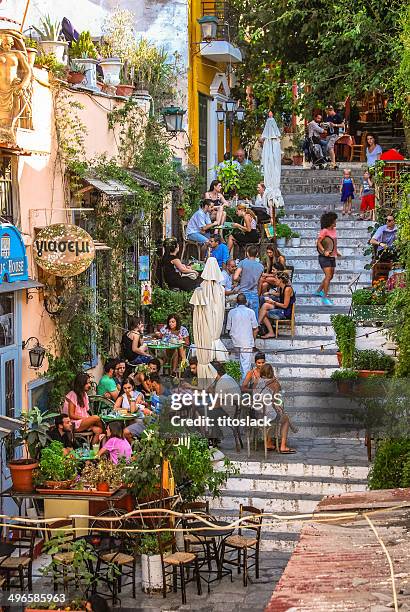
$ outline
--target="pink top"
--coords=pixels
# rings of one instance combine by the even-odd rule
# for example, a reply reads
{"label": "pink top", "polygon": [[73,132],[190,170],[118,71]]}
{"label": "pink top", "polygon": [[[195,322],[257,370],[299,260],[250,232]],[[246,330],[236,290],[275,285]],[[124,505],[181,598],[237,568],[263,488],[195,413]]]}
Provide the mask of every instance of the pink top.
{"label": "pink top", "polygon": [[128,461],[131,457],[131,453],[132,449],[129,443],[126,439],[123,439],[115,437],[111,437],[103,444],[103,448],[107,449],[109,451],[110,459],[112,463],[117,464],[120,456],[124,457]]}
{"label": "pink top", "polygon": [[319,231],[318,237],[319,241],[325,237],[329,237],[333,239],[334,243],[334,248],[331,254],[329,255],[332,257],[336,257],[337,255],[337,237],[336,228],[331,229],[329,228],[325,228]]}
{"label": "pink top", "polygon": [[63,412],[69,413],[68,407],[70,400],[75,407],[77,416],[79,415],[82,417],[79,419],[71,419],[76,429],[80,428],[81,421],[89,416],[89,399],[86,393],[84,395],[84,406],[80,406],[78,403],[77,396],[74,391],[70,391],[66,396],[63,409]]}

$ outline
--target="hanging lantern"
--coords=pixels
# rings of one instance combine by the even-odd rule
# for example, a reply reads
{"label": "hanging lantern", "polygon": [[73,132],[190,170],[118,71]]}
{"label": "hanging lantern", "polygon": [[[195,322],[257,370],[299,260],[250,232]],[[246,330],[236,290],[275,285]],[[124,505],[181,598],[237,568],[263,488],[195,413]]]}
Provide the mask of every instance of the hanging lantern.
{"label": "hanging lantern", "polygon": [[43,362],[46,351],[44,347],[40,345],[39,340],[35,337],[30,337],[27,341],[23,341],[22,346],[23,351],[32,340],[36,342],[36,343],[32,348],[28,349],[30,364],[29,368],[37,369],[41,367]]}
{"label": "hanging lantern", "polygon": [[225,120],[225,116],[226,112],[224,108],[218,108],[216,111],[217,118],[219,122],[223,122]]}
{"label": "hanging lantern", "polygon": [[183,128],[183,119],[186,111],[179,107],[172,106],[162,109],[162,115],[165,123],[166,129],[169,132],[175,133],[184,131]]}
{"label": "hanging lantern", "polygon": [[215,39],[217,34],[218,20],[217,16],[210,15],[206,15],[196,20],[201,28],[201,38],[206,41]]}
{"label": "hanging lantern", "polygon": [[240,106],[236,109],[236,118],[238,122],[242,122],[244,120],[246,112],[244,107]]}
{"label": "hanging lantern", "polygon": [[226,110],[228,113],[232,113],[235,111],[237,106],[237,102],[236,101],[232,99],[228,99],[226,102]]}

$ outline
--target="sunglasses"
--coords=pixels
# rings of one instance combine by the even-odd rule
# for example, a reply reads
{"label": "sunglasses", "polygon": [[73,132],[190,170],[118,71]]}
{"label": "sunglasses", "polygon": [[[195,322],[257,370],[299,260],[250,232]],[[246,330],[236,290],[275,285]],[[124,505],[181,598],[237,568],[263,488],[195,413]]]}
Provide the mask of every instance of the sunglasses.
{"label": "sunglasses", "polygon": [[392,218],[387,218],[386,221],[388,222],[392,222],[395,220]]}

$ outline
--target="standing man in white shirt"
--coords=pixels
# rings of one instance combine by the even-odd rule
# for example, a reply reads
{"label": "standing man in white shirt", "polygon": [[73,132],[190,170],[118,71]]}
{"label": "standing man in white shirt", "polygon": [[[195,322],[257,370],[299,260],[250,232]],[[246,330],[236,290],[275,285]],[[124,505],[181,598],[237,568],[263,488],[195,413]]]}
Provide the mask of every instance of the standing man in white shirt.
{"label": "standing man in white shirt", "polygon": [[213,206],[213,202],[208,199],[204,199],[201,203],[199,208],[192,216],[187,224],[186,233],[186,238],[202,245],[207,245],[210,235],[210,230],[218,224],[215,220],[213,223],[210,217],[210,212]]}
{"label": "standing man in white shirt", "polygon": [[228,314],[226,329],[230,334],[234,347],[239,349],[241,373],[241,383],[252,366],[253,349],[255,345],[255,339],[258,332],[258,322],[254,310],[246,306],[247,302],[246,296],[241,292],[237,298],[237,307],[230,310]]}

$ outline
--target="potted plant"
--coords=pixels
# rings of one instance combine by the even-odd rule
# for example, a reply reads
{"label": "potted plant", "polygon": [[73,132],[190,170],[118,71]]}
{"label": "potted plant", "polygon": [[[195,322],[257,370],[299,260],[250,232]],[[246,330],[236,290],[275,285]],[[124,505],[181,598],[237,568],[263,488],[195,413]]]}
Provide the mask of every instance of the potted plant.
{"label": "potted plant", "polygon": [[72,42],[70,50],[70,58],[76,60],[76,65],[81,66],[84,71],[84,86],[90,89],[98,90],[96,73],[97,55],[97,51],[92,41],[91,36],[89,31],[82,31],[77,41]]}
{"label": "potted plant", "polygon": [[134,90],[133,77],[133,70],[128,61],[126,59],[121,70],[120,80],[120,84],[116,88],[116,95],[123,97],[130,97]]}
{"label": "potted plant", "polygon": [[36,484],[40,484],[46,488],[55,489],[65,489],[69,488],[77,474],[78,463],[73,453],[65,454],[63,445],[59,441],[54,441],[43,449],[42,448],[38,469],[36,473]]}
{"label": "potted plant", "polygon": [[40,28],[33,27],[40,37],[38,42],[38,46],[45,55],[52,54],[54,55],[59,63],[64,63],[64,58],[68,45],[67,41],[60,40],[61,32],[61,23],[57,20],[53,22],[49,14],[40,20],[41,26]]}
{"label": "potted plant", "polygon": [[22,425],[19,431],[19,436],[13,439],[13,448],[15,449],[24,446],[30,457],[11,460],[8,464],[11,474],[13,490],[21,492],[29,492],[33,490],[33,470],[37,468],[41,451],[45,446],[48,440],[49,419],[54,418],[55,413],[41,413],[40,409],[36,407],[28,412],[23,413],[20,417]]}
{"label": "potted plant", "polygon": [[155,534],[147,533],[141,536],[141,538],[136,550],[141,556],[142,591],[146,593],[161,592],[163,587],[163,577],[161,559],[159,545],[157,536]]}
{"label": "potted plant", "polygon": [[79,63],[75,61],[70,61],[69,71],[67,77],[67,81],[72,84],[80,84],[85,81],[85,77],[86,71],[83,64]]}
{"label": "potted plant", "polygon": [[393,372],[395,365],[395,361],[391,356],[386,354],[379,350],[371,349],[364,350],[356,350],[354,353],[354,367],[358,372],[358,376],[362,378],[366,378],[370,376],[383,376],[391,374]]}
{"label": "potted plant", "polygon": [[358,374],[356,370],[350,369],[337,369],[332,373],[331,378],[332,380],[336,381],[338,390],[342,394],[347,395],[351,394],[353,390],[353,386],[354,382],[358,379]]}
{"label": "potted plant", "polygon": [[38,50],[37,47],[38,44],[36,40],[35,40],[30,37],[26,37],[25,40],[25,45],[29,64],[32,68],[34,65]]}
{"label": "potted plant", "polygon": [[99,63],[103,71],[104,79],[104,83],[108,85],[117,86],[120,84],[120,75],[122,64],[120,58],[116,57],[108,57],[100,60]]}
{"label": "potted plant", "polygon": [[331,315],[331,321],[336,337],[336,342],[338,349],[338,356],[339,365],[344,368],[353,368],[353,358],[355,349],[356,333],[356,323],[350,316],[343,314]]}
{"label": "potted plant", "polygon": [[299,233],[295,232],[293,232],[291,236],[291,247],[298,247],[300,246],[301,238]]}
{"label": "potted plant", "polygon": [[384,322],[387,318],[387,308],[388,292],[385,281],[378,281],[371,287],[358,289],[353,292],[352,297],[352,316],[356,321],[369,323],[380,322]]}
{"label": "potted plant", "polygon": [[260,182],[263,182],[263,176],[258,166],[254,164],[249,164],[244,166],[241,170],[239,174],[239,182],[237,190],[239,198],[246,200],[250,200],[255,197],[257,191],[257,187]]}
{"label": "potted plant", "polygon": [[86,603],[85,599],[79,598],[64,601],[64,603],[59,604],[61,596],[57,594],[52,598],[56,600],[51,603],[33,603],[32,605],[25,608],[26,611],[36,612],[38,610],[71,611],[82,612],[86,612],[85,607]]}
{"label": "potted plant", "polygon": [[292,230],[289,225],[288,225],[284,223],[278,223],[276,226],[276,241],[278,248],[281,248],[285,247],[286,241],[287,240],[291,238],[292,234]]}
{"label": "potted plant", "polygon": [[121,463],[115,464],[108,460],[102,459],[99,461],[85,466],[81,475],[80,485],[87,486],[102,492],[107,492],[119,488],[123,482],[123,466]]}

